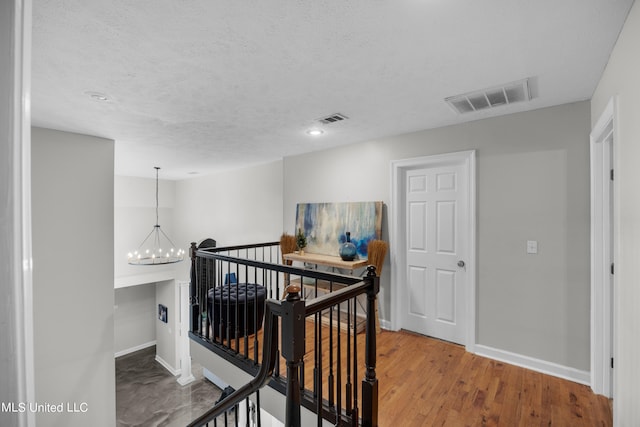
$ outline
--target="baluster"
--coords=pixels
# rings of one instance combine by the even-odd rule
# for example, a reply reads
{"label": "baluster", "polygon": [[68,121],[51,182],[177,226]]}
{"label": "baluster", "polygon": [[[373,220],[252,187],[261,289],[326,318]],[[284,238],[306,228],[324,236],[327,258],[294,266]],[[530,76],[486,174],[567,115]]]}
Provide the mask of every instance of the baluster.
{"label": "baluster", "polygon": [[[225,264],[221,261],[216,260],[216,264],[220,266],[216,275],[216,281],[214,286],[220,290],[221,294],[218,308],[214,301],[212,302],[215,311],[217,307],[217,312],[212,312],[212,319],[218,319],[217,326],[215,328],[215,321],[212,320],[214,326],[213,339],[223,345],[224,345],[224,340],[223,340],[225,324],[223,320],[223,315],[225,308],[224,301],[222,297],[223,285],[223,277],[225,269],[224,266]],[[226,271],[228,271],[228,262],[227,267]]]}
{"label": "baluster", "polygon": [[347,349],[347,355],[346,359],[347,363],[346,380],[345,388],[346,400],[346,412],[349,417],[353,417],[352,408],[352,393],[351,370],[352,361],[351,352],[351,327],[350,323],[351,313],[351,306],[350,301],[347,301],[347,315],[346,319],[347,329],[347,335],[346,339]]}
{"label": "baluster", "polygon": [[250,427],[251,413],[250,400],[248,396],[245,400],[245,418],[246,422],[245,423],[246,427]]}
{"label": "baluster", "polygon": [[[209,316],[208,311],[208,295],[209,289],[215,289],[215,282],[216,260],[210,259],[203,259],[206,273],[205,276],[206,285],[202,287],[201,311],[205,317],[205,335],[208,340],[213,340],[212,333],[213,317]],[[213,294],[212,296],[212,305],[213,303]]]}
{"label": "baluster", "polygon": [[[199,327],[201,334],[208,338],[208,331],[206,322],[207,308],[206,304],[207,290],[209,286],[209,282],[205,273],[199,283],[198,292],[199,315],[198,319],[199,323]],[[204,258],[198,260],[199,265],[198,268],[205,272],[207,271],[207,266],[208,260]]]}
{"label": "baluster", "polygon": [[260,395],[260,390],[256,391],[256,404],[257,422],[257,426],[261,426],[261,414]]}
{"label": "baluster", "polygon": [[[329,351],[329,364],[328,387],[328,405],[331,410],[335,410],[334,405],[335,404],[334,399],[334,351],[333,353],[334,345],[334,330],[333,317],[334,309],[332,305],[329,309],[329,343],[328,347]],[[330,286],[330,291],[332,291],[331,288],[331,283]]]}
{"label": "baluster", "polygon": [[338,426],[340,425],[340,421],[342,409],[342,364],[341,341],[341,322],[342,318],[341,311],[341,306],[339,303],[337,307],[338,311],[338,317],[337,340],[337,383],[336,387],[337,391],[337,397],[336,421],[335,425]]}
{"label": "baluster", "polygon": [[[358,366],[357,359],[358,361],[357,340],[357,297],[354,297],[350,302],[353,306],[353,350],[354,354],[353,359],[353,372],[354,382],[358,382]],[[353,427],[358,425],[359,408],[358,404],[358,386],[353,387],[353,402],[352,423]]]}
{"label": "baluster", "polygon": [[[249,302],[247,289],[248,289],[249,280],[245,280],[244,287],[244,305],[243,309],[244,323],[243,321],[244,327],[243,333],[244,353],[244,357],[247,358],[249,357],[249,325],[248,318],[249,314],[248,306],[249,308],[248,302]],[[256,307],[257,303],[254,297],[254,305],[253,310],[255,319],[256,313]],[[237,282],[236,286],[237,288],[241,285]]]}
{"label": "baluster", "polygon": [[190,328],[192,332],[197,333],[200,331],[200,325],[199,320],[200,312],[198,304],[198,287],[199,275],[197,272],[196,243],[191,241],[190,254],[191,259],[190,284],[190,298],[191,320]]}
{"label": "baluster", "polygon": [[233,409],[234,413],[234,423],[235,427],[239,427],[238,412],[238,405],[235,405]]}
{"label": "baluster", "polygon": [[203,272],[202,277],[199,283],[198,290],[199,312],[198,320],[199,324],[199,329],[202,335],[208,340],[209,336],[207,326],[207,290],[209,286],[209,279],[206,273],[207,271],[209,261],[205,258],[200,258],[198,261],[198,269]]}
{"label": "baluster", "polygon": [[322,413],[322,401],[323,397],[322,382],[322,334],[321,319],[322,313],[320,312],[315,315],[316,344],[315,347],[315,357],[316,355],[314,370],[314,393],[317,404],[316,411],[317,415],[318,427],[322,427],[322,418],[320,414]]}

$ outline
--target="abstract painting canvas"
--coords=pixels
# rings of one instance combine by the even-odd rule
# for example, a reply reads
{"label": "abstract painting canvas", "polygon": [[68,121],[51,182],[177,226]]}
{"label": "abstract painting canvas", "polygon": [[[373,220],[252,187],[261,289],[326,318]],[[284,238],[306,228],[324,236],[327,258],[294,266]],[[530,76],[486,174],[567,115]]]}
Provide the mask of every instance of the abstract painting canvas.
{"label": "abstract painting canvas", "polygon": [[381,239],[382,213],[383,201],[369,202],[317,203],[301,203],[297,205],[296,216],[296,233],[300,228],[307,238],[307,246],[304,250],[310,253],[338,256],[340,245],[346,241],[346,232],[350,232],[352,242],[356,246],[358,257],[366,260],[368,242],[373,239]]}

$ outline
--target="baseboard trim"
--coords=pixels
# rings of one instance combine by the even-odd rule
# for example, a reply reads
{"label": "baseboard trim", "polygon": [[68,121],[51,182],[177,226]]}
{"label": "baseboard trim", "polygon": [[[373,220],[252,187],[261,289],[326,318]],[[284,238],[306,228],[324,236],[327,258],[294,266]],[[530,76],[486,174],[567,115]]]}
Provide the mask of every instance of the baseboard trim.
{"label": "baseboard trim", "polygon": [[205,368],[203,368],[203,376],[208,380],[218,387],[220,390],[224,390],[229,385],[211,371]]}
{"label": "baseboard trim", "polygon": [[137,351],[153,346],[155,346],[157,342],[155,340],[136,346],[132,347],[128,349],[122,350],[115,353],[115,358],[117,358]]}
{"label": "baseboard trim", "polygon": [[182,370],[173,368],[171,365],[156,354],[155,359],[155,360],[171,373],[171,374],[175,376],[180,374]]}
{"label": "baseboard trim", "polygon": [[176,381],[182,386],[192,383],[196,380],[195,376],[191,375],[187,376],[189,377],[181,377]]}
{"label": "baseboard trim", "polygon": [[482,345],[476,343],[475,348],[475,354],[518,366],[535,371],[590,386],[590,372],[581,370],[519,354]]}

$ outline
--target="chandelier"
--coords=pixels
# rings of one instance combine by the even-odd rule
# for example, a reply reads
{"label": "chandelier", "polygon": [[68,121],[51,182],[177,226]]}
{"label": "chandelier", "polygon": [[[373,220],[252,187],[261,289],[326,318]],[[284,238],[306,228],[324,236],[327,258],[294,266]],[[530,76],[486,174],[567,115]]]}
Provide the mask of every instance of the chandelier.
{"label": "chandelier", "polygon": [[156,170],[156,222],[151,231],[136,250],[128,253],[128,263],[134,265],[155,265],[175,263],[183,260],[185,251],[176,247],[169,237],[162,230],[158,220],[158,175],[159,167],[154,167]]}

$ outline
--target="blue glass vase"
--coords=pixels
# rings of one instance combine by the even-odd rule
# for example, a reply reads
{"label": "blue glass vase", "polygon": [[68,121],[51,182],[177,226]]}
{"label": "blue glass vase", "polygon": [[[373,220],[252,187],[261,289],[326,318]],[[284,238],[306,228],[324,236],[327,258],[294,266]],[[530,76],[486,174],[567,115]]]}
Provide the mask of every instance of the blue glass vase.
{"label": "blue glass vase", "polygon": [[357,251],[355,245],[351,241],[350,236],[350,232],[346,232],[346,241],[340,246],[339,250],[339,254],[342,260],[347,261],[352,261],[355,259]]}

